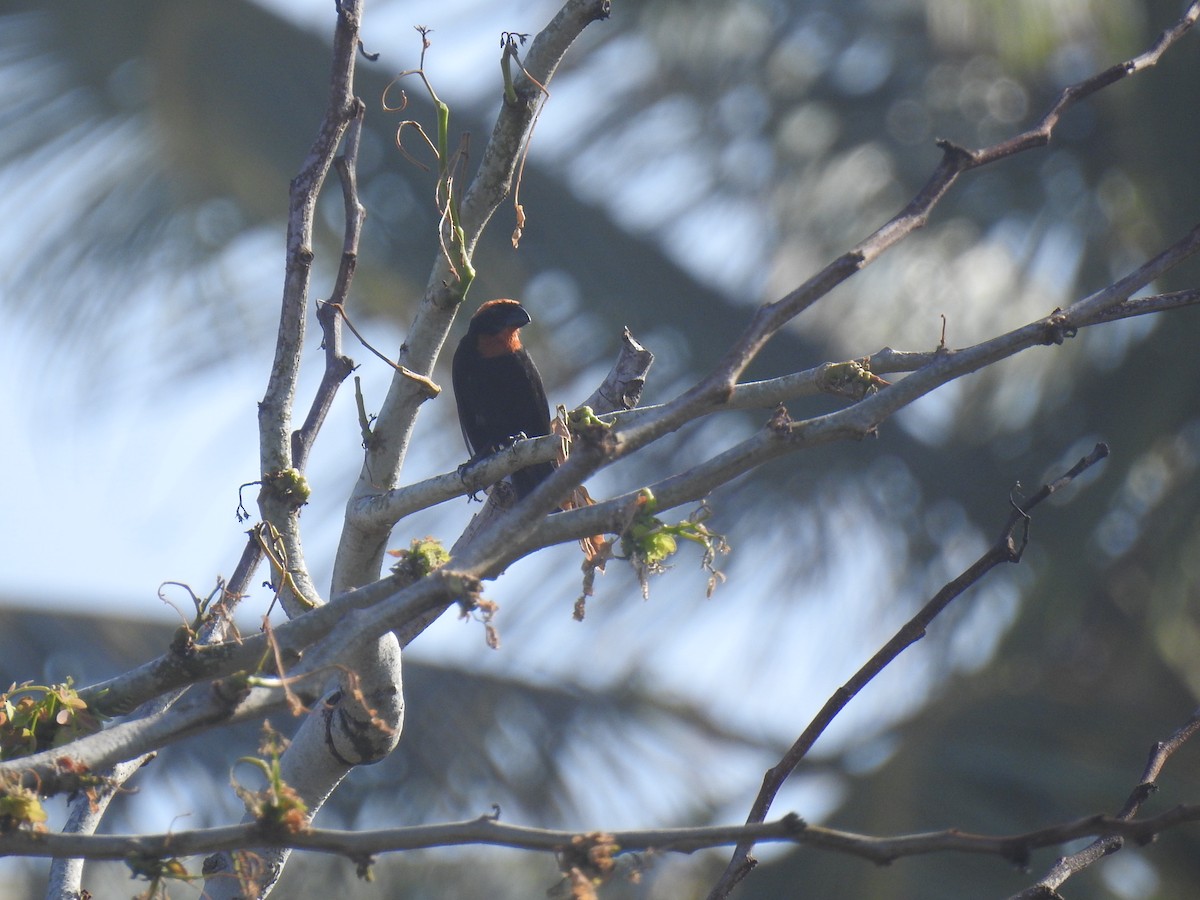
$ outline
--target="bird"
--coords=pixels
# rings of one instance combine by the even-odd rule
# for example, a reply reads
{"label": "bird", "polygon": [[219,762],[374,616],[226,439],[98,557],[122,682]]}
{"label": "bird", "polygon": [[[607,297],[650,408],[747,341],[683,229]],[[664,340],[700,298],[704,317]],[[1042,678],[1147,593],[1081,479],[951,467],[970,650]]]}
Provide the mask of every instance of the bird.
{"label": "bird", "polygon": [[[550,434],[550,416],[544,385],[534,362],[521,343],[519,330],[533,320],[518,300],[496,299],[483,303],[471,318],[467,332],[460,341],[453,358],[452,379],[460,424],[467,447],[473,459],[490,454],[522,437],[533,438]],[[554,464],[547,462],[535,464],[514,472],[511,477],[517,500],[524,498],[552,473]]]}

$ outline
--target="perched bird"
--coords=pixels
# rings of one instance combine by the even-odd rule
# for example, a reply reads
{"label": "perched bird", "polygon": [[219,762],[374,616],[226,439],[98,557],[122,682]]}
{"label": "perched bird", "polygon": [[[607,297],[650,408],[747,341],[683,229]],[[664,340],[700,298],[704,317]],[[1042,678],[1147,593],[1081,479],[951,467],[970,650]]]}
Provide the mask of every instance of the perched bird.
{"label": "perched bird", "polygon": [[[453,358],[452,376],[460,424],[469,452],[475,457],[486,455],[508,445],[519,435],[532,438],[550,434],[550,416],[543,382],[534,363],[520,342],[519,329],[531,322],[530,314],[514,299],[496,299],[484,303],[472,317],[466,335],[461,339]],[[527,495],[554,470],[553,463],[534,464],[512,474],[512,480],[518,499]]]}

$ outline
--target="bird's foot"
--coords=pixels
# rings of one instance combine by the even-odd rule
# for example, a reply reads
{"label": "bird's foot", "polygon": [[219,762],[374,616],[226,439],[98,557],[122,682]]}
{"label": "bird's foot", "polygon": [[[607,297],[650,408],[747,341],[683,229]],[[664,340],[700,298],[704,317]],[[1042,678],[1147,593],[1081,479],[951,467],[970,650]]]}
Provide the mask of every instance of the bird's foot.
{"label": "bird's foot", "polygon": [[488,453],[490,455],[512,447],[520,441],[529,439],[527,435],[523,432],[519,432],[503,439],[492,446]]}
{"label": "bird's foot", "polygon": [[[465,484],[471,469],[490,454],[481,454],[472,457],[462,464],[458,466],[457,473],[461,481]],[[469,490],[467,495],[470,501],[481,502],[478,495],[482,489]]]}

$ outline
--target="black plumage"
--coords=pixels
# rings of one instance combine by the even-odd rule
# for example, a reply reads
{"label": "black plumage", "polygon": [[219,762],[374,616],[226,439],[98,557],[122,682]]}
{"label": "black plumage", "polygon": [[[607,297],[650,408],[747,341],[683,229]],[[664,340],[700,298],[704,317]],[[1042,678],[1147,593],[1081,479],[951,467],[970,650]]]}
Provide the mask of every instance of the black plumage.
{"label": "black plumage", "polygon": [[[532,438],[550,434],[550,415],[543,383],[535,364],[520,342],[519,329],[532,320],[528,313],[516,300],[499,299],[485,302],[472,318],[466,335],[461,339],[453,358],[452,376],[460,423],[468,449],[474,457],[487,455],[507,445],[519,434]],[[512,474],[512,481],[518,498],[523,498],[554,471],[552,462],[529,466]]]}

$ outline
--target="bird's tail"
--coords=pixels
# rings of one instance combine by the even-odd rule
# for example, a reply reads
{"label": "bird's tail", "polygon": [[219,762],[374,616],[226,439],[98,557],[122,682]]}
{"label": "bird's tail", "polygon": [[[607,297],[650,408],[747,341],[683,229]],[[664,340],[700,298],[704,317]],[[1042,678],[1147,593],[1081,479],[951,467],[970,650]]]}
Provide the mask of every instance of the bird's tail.
{"label": "bird's tail", "polygon": [[513,473],[512,480],[518,500],[522,499],[532,492],[540,483],[550,476],[555,467],[553,463],[548,462],[530,466]]}

